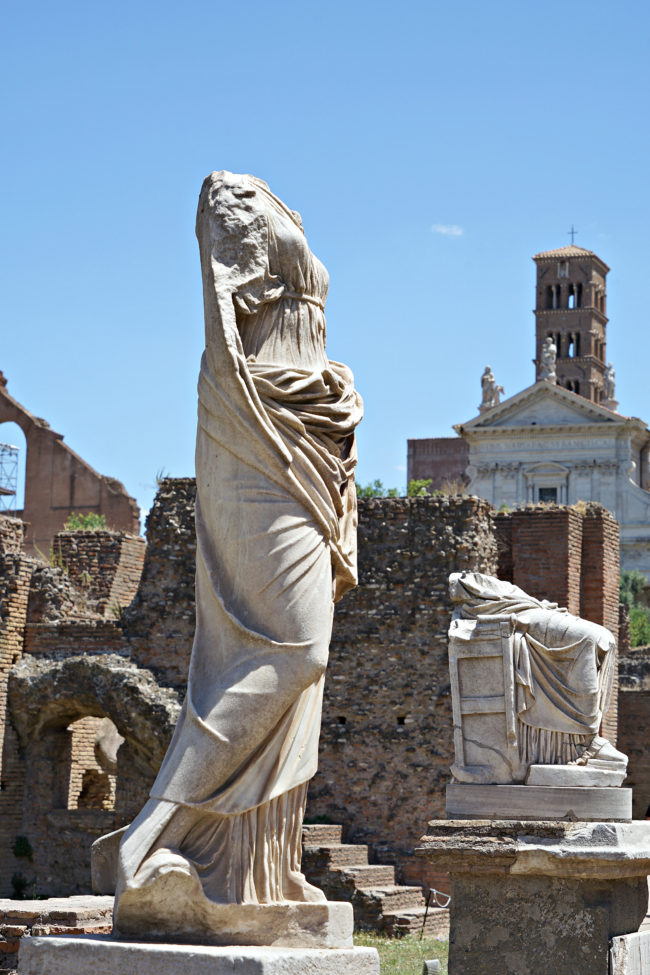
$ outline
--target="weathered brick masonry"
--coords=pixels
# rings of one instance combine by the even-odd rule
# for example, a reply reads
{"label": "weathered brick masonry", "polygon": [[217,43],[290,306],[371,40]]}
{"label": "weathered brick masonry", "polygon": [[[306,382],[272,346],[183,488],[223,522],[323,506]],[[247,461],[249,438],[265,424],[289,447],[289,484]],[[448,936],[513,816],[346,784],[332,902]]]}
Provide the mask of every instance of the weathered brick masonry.
{"label": "weathered brick masonry", "polygon": [[643,819],[650,804],[650,648],[642,647],[621,656],[619,663],[620,670],[619,707],[619,747],[629,757],[628,776],[625,785],[633,788],[633,818]]}
{"label": "weathered brick masonry", "polygon": [[23,537],[23,523],[13,519],[0,517],[0,874],[3,892],[11,892],[10,881],[17,866],[11,849],[15,838],[21,831],[25,768],[18,746],[17,736],[7,713],[7,693],[9,673],[22,654],[24,630],[31,577],[35,563],[20,554]]}
{"label": "weathered brick masonry", "polygon": [[[581,503],[575,507],[533,506],[510,512],[499,512],[494,516],[499,553],[498,576],[541,598],[546,598],[568,608],[570,612],[606,626],[618,639],[619,607],[619,527],[613,515],[596,503]],[[618,668],[615,668],[613,693],[610,706],[603,720],[601,732],[615,744],[617,736],[618,714]]]}
{"label": "weathered brick masonry", "polygon": [[[404,881],[440,883],[440,879],[411,854],[426,820],[444,816],[444,791],[453,757],[447,647],[447,634],[452,608],[448,594],[448,573],[465,569],[495,573],[541,598],[552,600],[601,624],[606,619],[615,634],[618,615],[618,588],[611,585],[612,565],[618,574],[618,525],[611,515],[596,505],[578,508],[536,507],[495,515],[488,504],[473,497],[439,497],[423,499],[366,500],[360,503],[359,538],[359,585],[337,607],[325,693],[319,770],[309,789],[308,815],[345,823],[350,839],[380,848],[382,860],[397,863]],[[602,592],[592,585],[590,563],[593,553],[605,553],[607,586]],[[616,740],[615,704],[607,720],[607,733]]]}
{"label": "weathered brick masonry", "polygon": [[[20,554],[19,523],[0,518],[0,708],[9,706],[12,718],[0,725],[5,734],[0,775],[0,895],[12,895],[11,876],[20,872],[39,894],[61,895],[89,890],[89,845],[96,836],[131,820],[144,800],[169,740],[183,695],[194,628],[194,482],[190,479],[164,479],[148,520],[148,542],[140,586],[130,606],[118,612],[110,606],[124,553],[137,560],[137,545],[106,532],[61,539],[59,566],[44,567]],[[307,816],[343,822],[350,840],[369,842],[382,857],[397,864],[405,881],[436,880],[411,852],[428,819],[444,815],[444,788],[453,756],[447,660],[447,631],[451,610],[447,590],[448,572],[466,568],[496,573],[530,589],[534,595],[554,599],[600,622],[613,620],[617,604],[613,583],[618,548],[617,525],[601,508],[544,508],[494,515],[487,503],[474,497],[441,497],[409,499],[369,499],[360,501],[359,552],[360,585],[337,605],[324,701],[320,769],[310,788]],[[105,768],[96,762],[98,718],[109,717],[122,737],[108,800],[98,780]],[[12,855],[16,836],[26,836],[33,850],[32,860]]]}
{"label": "weathered brick masonry", "polygon": [[145,540],[140,536],[105,530],[78,532],[64,531],[56,534],[52,546],[54,563],[65,570],[72,585],[86,594],[90,609],[101,615],[107,612],[119,615],[120,610],[130,605],[138,589],[142,573],[145,550]]}

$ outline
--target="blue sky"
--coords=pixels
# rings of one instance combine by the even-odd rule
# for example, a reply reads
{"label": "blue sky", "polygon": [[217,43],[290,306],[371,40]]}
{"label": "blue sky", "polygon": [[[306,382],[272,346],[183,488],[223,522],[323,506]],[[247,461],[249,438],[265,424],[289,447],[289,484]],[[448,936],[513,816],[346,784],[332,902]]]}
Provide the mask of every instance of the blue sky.
{"label": "blue sky", "polygon": [[648,302],[650,7],[642,2],[446,2],[220,3],[206,0],[54,4],[38,1],[5,6],[0,16],[0,71],[3,91],[1,344],[0,363],[14,397],[53,426],[98,471],[120,478],[145,510],[152,500],[157,472],[193,474],[197,371],[203,338],[201,283],[193,227],[201,180],[214,168],[255,173],[302,216],[311,247],[329,268],[328,345],[330,356],[350,364],[367,406],[359,433],[359,480],[404,486],[407,438],[452,434],[451,425],[475,416],[486,362],[510,396],[534,379],[533,253],[568,243],[571,223],[579,230],[575,243],[595,251],[610,265],[608,355],[615,365],[620,411],[650,420]]}

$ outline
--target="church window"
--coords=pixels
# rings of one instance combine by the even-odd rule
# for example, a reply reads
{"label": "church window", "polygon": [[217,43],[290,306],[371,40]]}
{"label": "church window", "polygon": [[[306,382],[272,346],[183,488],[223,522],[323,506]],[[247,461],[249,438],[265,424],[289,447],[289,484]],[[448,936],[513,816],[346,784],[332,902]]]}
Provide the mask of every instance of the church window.
{"label": "church window", "polygon": [[553,503],[557,503],[557,487],[539,487],[538,492],[538,498],[539,502]]}
{"label": "church window", "polygon": [[568,277],[569,269],[569,265],[568,261],[558,262],[558,277]]}
{"label": "church window", "polygon": [[578,283],[576,287],[576,307],[578,308],[582,307],[582,297],[583,291],[582,284]]}
{"label": "church window", "polygon": [[547,310],[551,310],[555,307],[554,302],[554,286],[548,285],[546,289],[545,296],[545,306]]}
{"label": "church window", "polygon": [[568,290],[568,303],[567,307],[572,310],[576,307],[575,303],[576,299],[574,286],[571,283]]}
{"label": "church window", "polygon": [[573,334],[568,335],[568,340],[567,357],[571,358],[575,357],[575,338]]}

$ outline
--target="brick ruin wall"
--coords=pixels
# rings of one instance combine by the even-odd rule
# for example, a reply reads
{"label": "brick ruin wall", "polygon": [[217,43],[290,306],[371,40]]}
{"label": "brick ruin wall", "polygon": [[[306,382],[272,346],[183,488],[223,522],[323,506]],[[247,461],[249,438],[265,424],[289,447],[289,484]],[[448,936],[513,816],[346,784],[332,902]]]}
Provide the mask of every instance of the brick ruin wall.
{"label": "brick ruin wall", "polygon": [[[495,516],[487,503],[476,498],[439,496],[413,499],[367,499],[360,501],[359,550],[360,585],[337,605],[325,691],[319,771],[310,787],[307,817],[342,822],[351,841],[369,842],[380,860],[396,863],[402,881],[436,882],[438,876],[411,854],[429,819],[444,816],[444,790],[452,757],[451,705],[447,664],[447,632],[451,611],[447,590],[448,572],[465,568],[494,572],[519,584],[532,579],[532,593],[584,611],[592,606],[595,621],[612,620],[618,598],[611,585],[618,548],[617,525],[602,509],[537,508]],[[95,837],[129,822],[144,801],[170,736],[184,690],[194,627],[194,480],[165,479],[148,518],[148,543],[140,585],[132,603],[118,614],[90,609],[70,580],[88,571],[87,554],[98,539],[62,541],[67,567],[45,567],[21,555],[15,535],[0,522],[2,573],[0,580],[0,707],[6,710],[8,671],[15,663],[10,690],[15,727],[7,721],[0,774],[0,895],[11,895],[11,876],[17,872],[35,880],[38,893],[53,895],[88,891],[89,845]],[[99,720],[108,715],[125,741],[119,748],[109,807],[94,794],[90,806],[78,808],[83,772],[102,769],[90,763]],[[106,536],[107,554],[94,560],[104,573],[115,572],[112,533],[87,533]],[[33,863],[12,856],[16,835],[26,835],[34,850]],[[605,559],[600,592],[588,578],[597,558]],[[108,592],[108,586],[95,578],[93,592]],[[562,567],[565,555],[575,571],[568,575]]]}
{"label": "brick ruin wall", "polygon": [[643,820],[650,805],[650,647],[641,647],[621,655],[619,662],[619,733],[618,746],[629,758],[628,773],[625,785],[633,789],[633,818]]}
{"label": "brick ruin wall", "polygon": [[407,449],[407,483],[414,479],[418,480],[423,479],[431,480],[430,490],[455,490],[451,485],[466,485],[470,482],[466,472],[469,461],[469,447],[465,439],[458,437],[415,439],[408,440]]}
{"label": "brick ruin wall", "polygon": [[382,861],[396,864],[402,880],[418,883],[427,880],[441,887],[440,875],[411,855],[430,818],[444,817],[444,792],[453,758],[451,703],[447,657],[447,634],[451,613],[447,576],[452,571],[467,569],[494,574],[497,569],[497,547],[490,519],[490,505],[476,498],[437,497],[420,499],[366,500],[360,504],[359,533],[359,585],[337,605],[325,690],[318,773],[310,785],[307,816],[315,821],[343,822],[350,841],[369,843]]}
{"label": "brick ruin wall", "polygon": [[101,615],[112,613],[116,615],[131,603],[138,589],[143,567],[146,544],[141,536],[105,530],[78,532],[65,531],[55,534],[52,545],[52,559],[55,565],[62,568],[75,588],[86,594],[90,608]]}
{"label": "brick ruin wall", "polygon": [[16,836],[22,833],[22,808],[25,778],[25,769],[16,733],[7,713],[7,692],[9,673],[23,652],[23,638],[31,576],[34,563],[20,554],[23,537],[23,524],[15,519],[0,518],[0,875],[1,889],[6,895],[12,892],[10,881],[17,867],[16,860],[11,851]]}
{"label": "brick ruin wall", "polygon": [[[618,640],[619,612],[619,526],[612,514],[597,503],[581,503],[573,507],[531,506],[510,512],[499,512],[494,515],[499,553],[499,577],[512,582],[527,592],[548,599],[568,608],[570,612],[606,626]],[[602,724],[602,734],[616,744],[618,721],[618,670],[616,666],[611,702]]]}

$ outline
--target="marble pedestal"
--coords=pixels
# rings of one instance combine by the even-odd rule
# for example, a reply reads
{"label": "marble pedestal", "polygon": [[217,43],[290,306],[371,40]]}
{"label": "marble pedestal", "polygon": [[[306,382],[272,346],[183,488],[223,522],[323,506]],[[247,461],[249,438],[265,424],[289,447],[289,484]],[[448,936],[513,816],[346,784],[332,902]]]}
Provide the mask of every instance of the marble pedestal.
{"label": "marble pedestal", "polygon": [[432,820],[417,852],[440,868],[450,871],[451,885],[449,975],[538,975],[542,969],[564,975],[609,975],[609,957],[614,939],[639,931],[648,907],[647,875],[650,871],[650,824],[643,822],[615,823]]}
{"label": "marble pedestal", "polygon": [[471,784],[452,782],[446,788],[446,814],[449,819],[476,820],[565,820],[587,822],[630,821],[632,816],[632,790],[628,788],[594,787],[556,787],[545,785],[519,785]]}
{"label": "marble pedestal", "polygon": [[196,946],[117,941],[109,937],[36,937],[27,939],[21,944],[18,971],[19,975],[379,975],[379,960],[376,950],[368,948],[342,948],[338,949]]}

